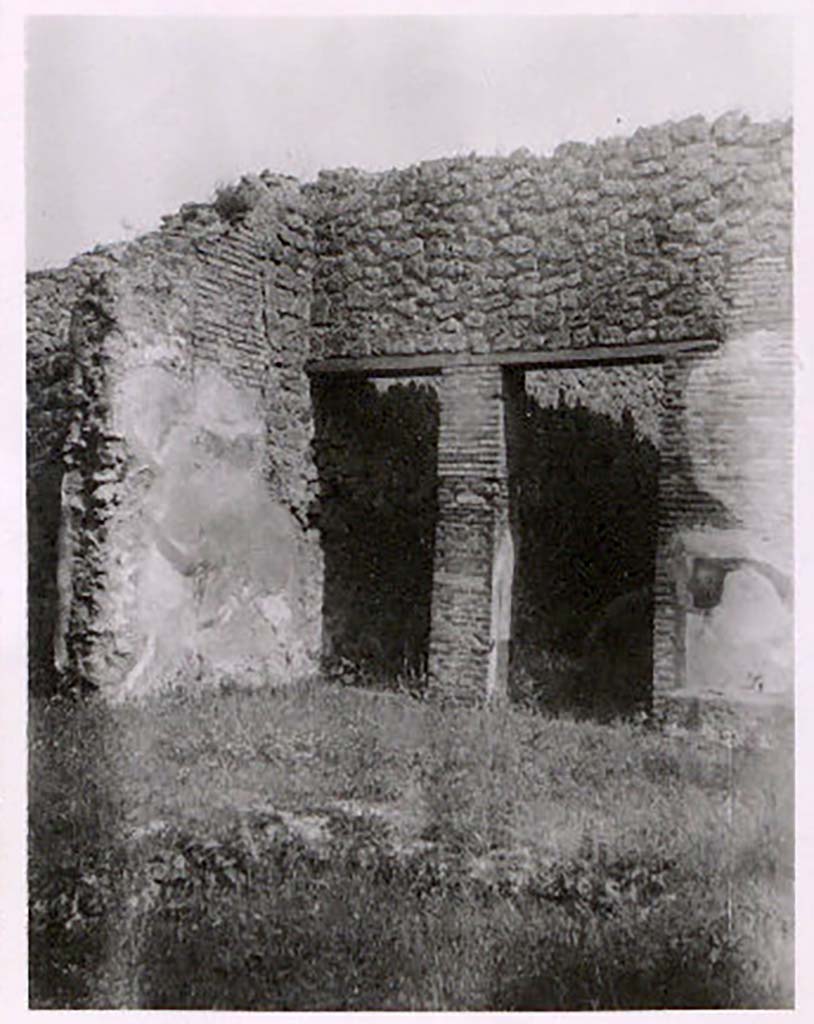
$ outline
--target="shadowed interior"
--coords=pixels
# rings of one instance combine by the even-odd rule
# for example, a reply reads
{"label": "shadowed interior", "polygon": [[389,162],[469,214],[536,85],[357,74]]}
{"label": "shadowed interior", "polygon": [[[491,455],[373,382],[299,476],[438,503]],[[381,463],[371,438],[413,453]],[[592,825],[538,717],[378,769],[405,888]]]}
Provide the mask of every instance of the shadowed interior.
{"label": "shadowed interior", "polygon": [[381,388],[369,381],[314,381],[312,386],[316,430],[314,449],[320,484],[320,498],[312,513],[321,533],[324,557],[323,656],[326,667],[345,661],[360,669],[388,676],[424,673],[429,639],[434,539],[437,514],[436,483],[438,400],[432,388],[412,382]]}
{"label": "shadowed interior", "polygon": [[547,407],[527,393],[512,459],[512,495],[520,547],[515,577],[512,676],[515,693],[523,677],[550,699],[559,690],[570,700],[577,686],[581,697],[593,700],[602,691],[614,702],[630,690],[648,691],[652,681],[652,595],[658,523],[658,451],[653,442],[638,431],[629,407],[618,417],[592,410],[578,400],[571,405],[561,390],[556,406]]}

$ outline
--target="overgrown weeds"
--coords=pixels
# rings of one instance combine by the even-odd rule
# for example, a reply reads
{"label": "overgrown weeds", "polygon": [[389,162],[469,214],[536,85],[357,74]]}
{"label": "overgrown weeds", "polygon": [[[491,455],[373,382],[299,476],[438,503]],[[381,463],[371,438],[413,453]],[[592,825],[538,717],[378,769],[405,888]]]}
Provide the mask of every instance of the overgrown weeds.
{"label": "overgrown weeds", "polygon": [[548,718],[515,708],[442,710],[399,694],[377,694],[315,682],[283,692],[168,694],[149,703],[109,709],[93,701],[32,701],[30,744],[30,969],[32,1007],[471,1010],[790,1006],[792,1000],[793,898],[792,767],[779,753],[715,745],[700,735],[663,735],[628,722],[609,725]]}
{"label": "overgrown weeds", "polygon": [[244,179],[234,184],[221,184],[216,187],[212,205],[223,221],[231,225],[237,224],[244,220],[254,205],[251,186]]}

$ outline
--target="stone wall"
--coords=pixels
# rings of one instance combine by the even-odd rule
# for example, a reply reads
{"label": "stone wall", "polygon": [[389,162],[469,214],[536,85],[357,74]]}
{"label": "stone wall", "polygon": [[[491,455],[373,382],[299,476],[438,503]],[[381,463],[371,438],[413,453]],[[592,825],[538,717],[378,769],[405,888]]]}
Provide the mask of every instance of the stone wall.
{"label": "stone wall", "polygon": [[575,347],[722,336],[731,299],[728,288],[729,265],[777,254],[789,232],[791,212],[791,123],[755,124],[730,114],[709,125],[701,116],[637,132],[630,138],[560,146],[551,157],[535,157],[524,151],[507,158],[452,158],[379,174],[346,171],[322,173],[313,189],[316,263],[312,315],[314,356],[450,351],[488,351]]}
{"label": "stone wall", "polygon": [[307,380],[301,369],[307,352],[307,314],[310,295],[310,239],[297,183],[269,176],[244,182],[242,195],[222,213],[211,207],[186,207],[152,236],[98,253],[95,277],[76,295],[68,336],[74,369],[71,424],[64,444],[56,662],[63,675],[87,680],[116,697],[165,684],[180,675],[204,680],[285,681],[314,669],[320,641],[321,558],[317,535],[307,524],[316,478],[310,452],[312,421]]}
{"label": "stone wall", "polygon": [[28,637],[32,689],[47,691],[53,682],[54,640],[57,623],[57,572],[62,483],[64,471],[62,452],[73,415],[75,364],[69,344],[69,328],[72,312],[78,299],[105,264],[104,257],[89,255],[77,259],[67,268],[29,274],[27,282],[27,335],[26,368],[27,422],[26,438],[28,565]]}

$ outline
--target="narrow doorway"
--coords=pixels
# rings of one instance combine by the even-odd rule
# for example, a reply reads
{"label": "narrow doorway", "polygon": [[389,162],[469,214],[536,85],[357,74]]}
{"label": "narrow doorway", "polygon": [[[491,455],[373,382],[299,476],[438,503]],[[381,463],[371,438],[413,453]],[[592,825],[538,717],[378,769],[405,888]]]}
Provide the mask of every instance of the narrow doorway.
{"label": "narrow doorway", "polygon": [[546,708],[622,712],[649,700],[652,683],[653,590],[658,522],[659,418],[661,402],[661,371],[658,365],[551,369],[526,373],[525,397],[512,460],[512,491],[518,546],[517,569],[515,579],[510,694]]}
{"label": "narrow doorway", "polygon": [[434,544],[437,513],[437,446],[439,411],[436,390],[420,382],[378,381],[324,377],[312,381],[316,431],[314,446],[320,496],[313,518],[320,531],[324,560],[323,625],[323,669],[352,682],[386,685],[407,679],[418,685],[425,675],[428,654]]}

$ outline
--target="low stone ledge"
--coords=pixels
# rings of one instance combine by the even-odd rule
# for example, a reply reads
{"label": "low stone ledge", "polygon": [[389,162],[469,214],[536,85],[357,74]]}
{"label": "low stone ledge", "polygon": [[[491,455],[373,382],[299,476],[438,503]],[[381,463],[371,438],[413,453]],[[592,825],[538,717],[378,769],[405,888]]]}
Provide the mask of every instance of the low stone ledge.
{"label": "low stone ledge", "polygon": [[757,693],[728,694],[687,689],[656,692],[653,697],[653,717],[666,733],[696,733],[727,745],[767,748],[779,746],[794,730],[794,710],[792,697],[787,694]]}

